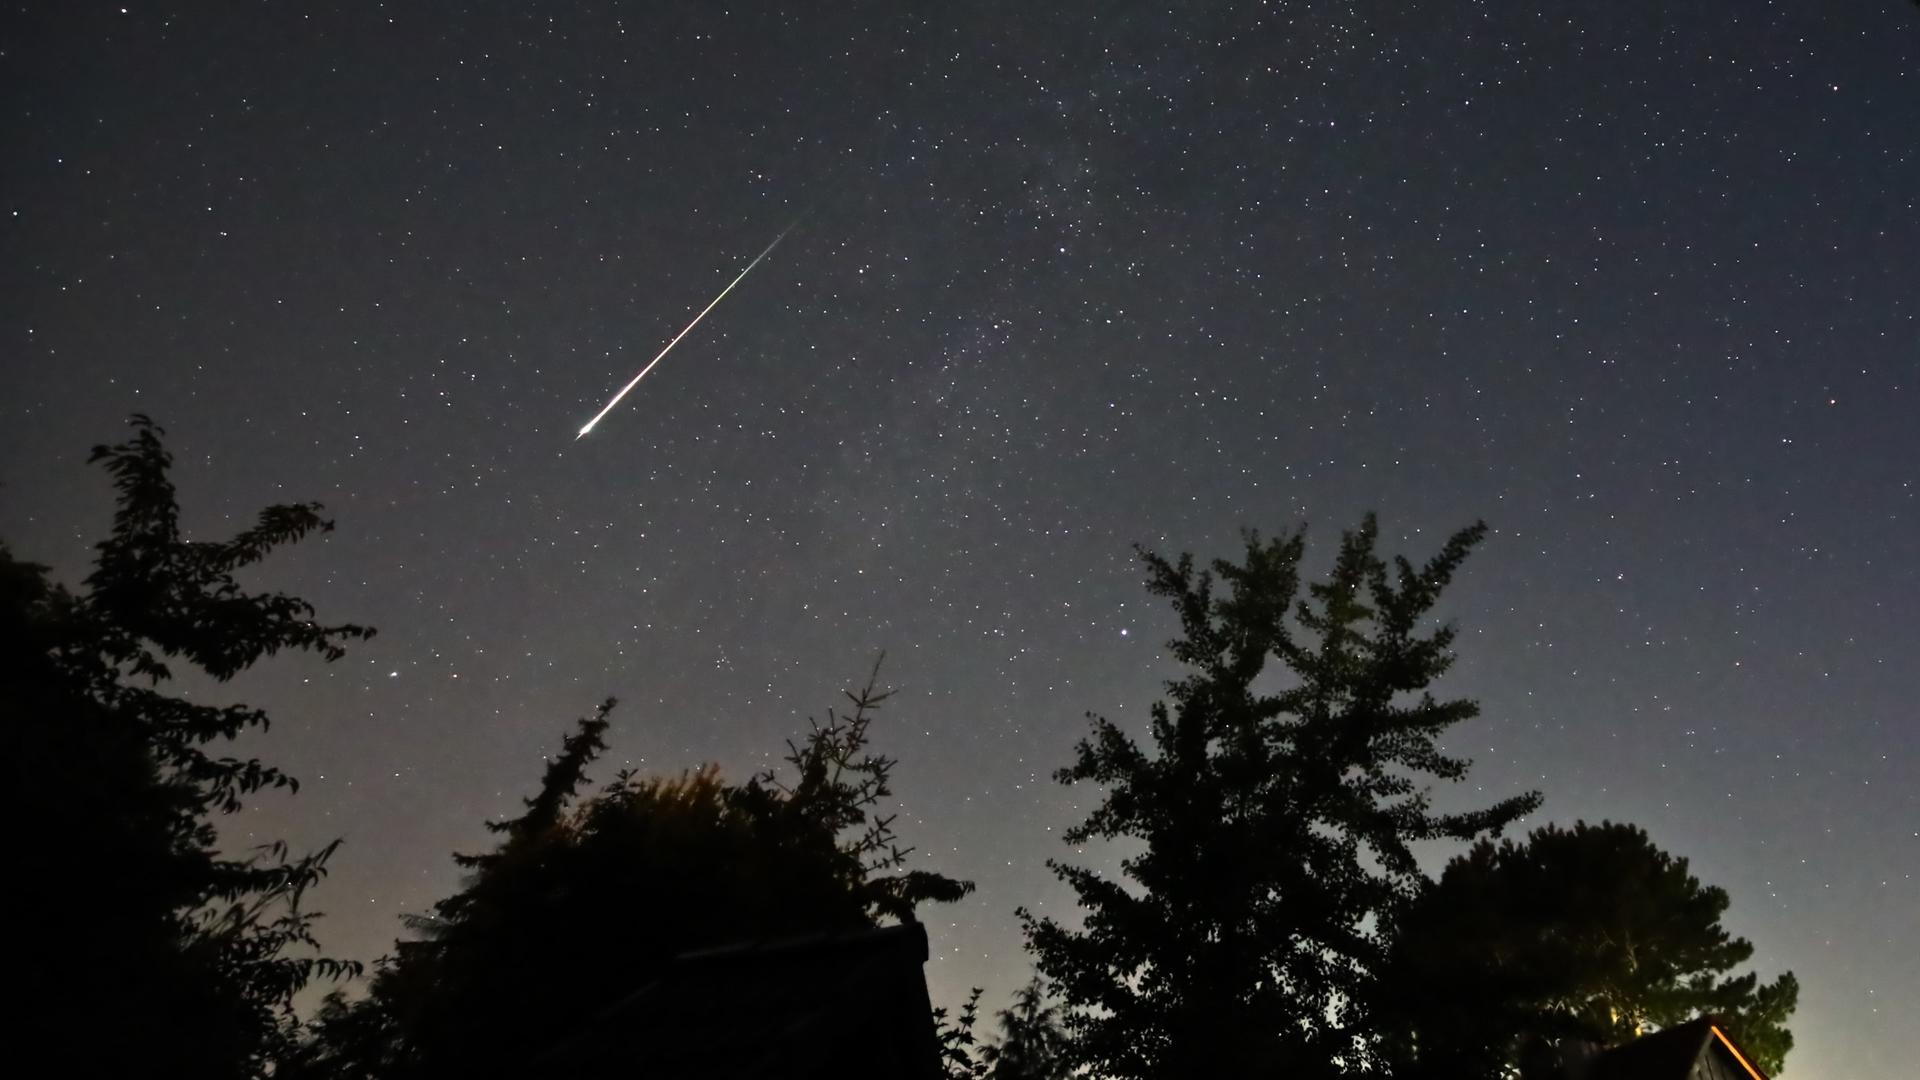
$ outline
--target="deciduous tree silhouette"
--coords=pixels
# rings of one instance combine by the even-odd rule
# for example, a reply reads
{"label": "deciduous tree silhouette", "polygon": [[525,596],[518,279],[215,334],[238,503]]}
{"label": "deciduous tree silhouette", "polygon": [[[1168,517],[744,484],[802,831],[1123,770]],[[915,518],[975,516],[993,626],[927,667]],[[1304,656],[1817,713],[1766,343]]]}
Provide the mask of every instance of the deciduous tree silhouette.
{"label": "deciduous tree silhouette", "polygon": [[305,650],[336,660],[349,640],[372,636],[366,627],[318,624],[311,606],[294,596],[246,591],[233,576],[279,547],[331,528],[316,503],[269,507],[252,528],[225,542],[184,540],[161,429],[137,415],[131,440],[92,452],[112,477],[118,496],[111,537],[97,545],[95,568],[77,594],[47,580],[45,569],[0,550],[0,694],[6,705],[6,791],[14,821],[44,824],[18,830],[8,854],[15,973],[24,975],[13,1020],[35,1045],[70,1057],[58,1071],[108,1075],[259,1076],[290,1037],[292,997],[312,978],[351,974],[356,965],[311,955],[313,913],[301,908],[303,892],[322,876],[335,844],[303,856],[274,843],[237,859],[219,852],[213,818],[263,788],[295,788],[292,777],[260,761],[220,755],[219,746],[269,719],[259,708],[200,704],[166,690],[178,664],[223,681],[280,650]]}
{"label": "deciduous tree silhouette", "polygon": [[456,859],[472,873],[462,889],[409,923],[416,936],[400,942],[362,1000],[331,999],[319,1020],[319,1036],[284,1075],[401,1078],[515,1075],[587,1017],[645,984],[672,955],[735,941],[870,927],[885,919],[910,920],[918,903],[957,901],[972,885],[904,866],[910,849],[900,847],[884,805],[894,761],[869,750],[870,726],[886,694],[876,690],[877,666],[865,689],[851,694],[851,714],[833,713],[789,750],[790,776],[769,770],[732,786],[712,766],[665,779],[623,772],[594,796],[575,802],[586,769],[603,749],[611,700],[569,734],[522,816],[489,826],[502,840],[491,852]]}
{"label": "deciduous tree silhouette", "polygon": [[1433,813],[1424,780],[1463,778],[1469,762],[1441,753],[1435,737],[1478,711],[1470,700],[1436,701],[1426,688],[1451,665],[1452,627],[1431,627],[1430,610],[1484,529],[1480,524],[1458,533],[1422,568],[1376,555],[1377,525],[1371,516],[1344,536],[1331,576],[1299,596],[1303,533],[1267,540],[1248,534],[1242,564],[1216,560],[1208,572],[1143,551],[1150,592],[1168,598],[1182,622],[1171,652],[1189,670],[1151,710],[1150,748],[1099,716],[1060,781],[1101,785],[1105,795],[1089,817],[1065,836],[1075,846],[1097,838],[1136,841],[1142,850],[1121,862],[1125,882],[1078,865],[1051,864],[1081,900],[1083,928],[1020,912],[1037,965],[1063,996],[1075,1062],[1104,1077],[1317,1076],[1367,1067],[1376,1057],[1366,1017],[1390,924],[1424,880],[1408,845],[1424,840],[1468,840],[1503,827],[1538,805],[1533,793],[1466,813]]}
{"label": "deciduous tree silhouette", "polygon": [[990,1066],[987,1056],[990,1048],[982,1043],[975,1032],[979,1018],[979,1001],[985,990],[975,986],[956,1012],[940,1005],[934,1008],[932,1016],[943,1074],[947,1080],[987,1080]]}
{"label": "deciduous tree silhouette", "polygon": [[1627,824],[1578,824],[1569,830],[1550,826],[1532,832],[1525,842],[1481,843],[1453,861],[1404,916],[1387,972],[1383,1027],[1392,1033],[1396,1075],[1441,1078],[1497,1077],[1518,1064],[1522,1041],[1571,1039],[1609,1045],[1710,1013],[1722,1017],[1763,1070],[1778,1071],[1793,1041],[1785,1023],[1797,1003],[1797,982],[1790,972],[1763,986],[1753,973],[1728,977],[1754,953],[1747,940],[1731,937],[1720,924],[1729,896],[1690,875],[1688,861],[1659,850],[1642,829]]}

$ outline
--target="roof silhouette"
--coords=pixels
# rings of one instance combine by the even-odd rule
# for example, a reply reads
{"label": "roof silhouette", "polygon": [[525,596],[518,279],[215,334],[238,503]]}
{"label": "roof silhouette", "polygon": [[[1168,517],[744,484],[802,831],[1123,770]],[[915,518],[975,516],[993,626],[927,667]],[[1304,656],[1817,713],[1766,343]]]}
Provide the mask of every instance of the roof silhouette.
{"label": "roof silhouette", "polygon": [[1718,1018],[1705,1017],[1677,1025],[1601,1052],[1587,1062],[1585,1068],[1567,1069],[1570,1080],[1769,1080],[1727,1034]]}
{"label": "roof silhouette", "polygon": [[597,1015],[536,1063],[538,1076],[554,1078],[629,1075],[650,1080],[737,1080],[837,1078],[848,1080],[933,1080],[940,1075],[940,1059],[922,967],[928,956],[927,935],[919,923],[742,943],[681,954],[657,979]]}

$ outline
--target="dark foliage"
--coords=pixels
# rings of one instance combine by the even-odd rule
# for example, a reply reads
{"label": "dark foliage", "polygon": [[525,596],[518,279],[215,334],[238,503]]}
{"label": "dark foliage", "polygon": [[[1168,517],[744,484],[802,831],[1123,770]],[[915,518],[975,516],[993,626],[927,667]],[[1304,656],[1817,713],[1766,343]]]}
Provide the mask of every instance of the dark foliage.
{"label": "dark foliage", "polygon": [[1045,983],[1036,976],[1017,992],[1013,1003],[997,1014],[999,1037],[995,1042],[982,1042],[975,1033],[981,989],[975,989],[956,1014],[942,1008],[935,1009],[936,1030],[949,1080],[1065,1080],[1071,1073],[1066,1032],[1061,1025],[1057,1007],[1049,1003]]}
{"label": "dark foliage", "polygon": [[981,1042],[976,1034],[979,1017],[979,1001],[984,991],[976,986],[956,1012],[943,1006],[933,1008],[933,1019],[944,1075],[950,1080],[984,1080],[989,1074],[988,1047]]}
{"label": "dark foliage", "polygon": [[1485,528],[1460,531],[1424,567],[1375,555],[1377,527],[1371,516],[1344,538],[1331,576],[1299,596],[1302,533],[1268,541],[1249,533],[1242,564],[1218,561],[1205,573],[1186,555],[1173,562],[1143,551],[1151,592],[1169,599],[1182,625],[1171,652],[1189,671],[1151,711],[1151,751],[1113,723],[1098,717],[1060,781],[1101,785],[1105,798],[1066,840],[1127,839],[1144,849],[1122,862],[1126,883],[1081,866],[1052,864],[1081,899],[1083,930],[1021,912],[1038,968],[1063,997],[1075,1061],[1103,1077],[1148,1078],[1243,1075],[1308,1077],[1363,1069],[1376,1060],[1366,1016],[1389,927],[1424,881],[1408,845],[1424,840],[1467,840],[1498,830],[1538,805],[1530,793],[1469,813],[1435,814],[1422,782],[1463,778],[1469,763],[1440,752],[1435,737],[1478,711],[1470,700],[1436,701],[1425,689],[1451,665],[1452,628],[1431,625],[1430,609]]}
{"label": "dark foliage", "polygon": [[312,920],[300,897],[322,874],[335,845],[298,857],[276,843],[237,859],[219,853],[213,818],[262,788],[295,788],[293,778],[260,761],[219,755],[218,746],[269,720],[258,708],[199,704],[164,690],[177,663],[221,681],[284,649],[340,657],[345,642],[373,633],[359,626],[319,624],[310,605],[288,594],[248,592],[233,576],[278,548],[330,527],[315,504],[269,507],[254,527],[225,542],[185,541],[160,428],[137,416],[131,440],[92,452],[113,477],[118,499],[111,537],[97,545],[96,566],[78,595],[46,580],[45,568],[0,554],[0,697],[6,704],[6,790],[16,822],[54,815],[49,827],[18,830],[12,863],[15,969],[27,975],[14,1020],[38,1045],[85,1057],[85,1069],[103,1075],[258,1076],[290,1036],[292,996],[314,978],[349,975],[356,966],[312,955]]}
{"label": "dark foliage", "polygon": [[868,750],[870,726],[883,699],[871,678],[847,715],[832,713],[789,753],[790,778],[769,771],[730,786],[710,767],[666,779],[623,773],[593,796],[574,804],[586,769],[603,749],[611,700],[577,725],[520,817],[490,826],[503,839],[492,852],[456,858],[473,873],[461,890],[409,924],[416,935],[399,943],[363,999],[330,999],[317,1025],[318,1036],[283,1075],[402,1078],[516,1075],[583,1020],[642,986],[675,954],[716,944],[874,926],[884,919],[912,919],[917,903],[957,901],[972,886],[931,872],[903,870],[907,855],[879,807],[888,796],[892,760]]}
{"label": "dark foliage", "polygon": [[990,1080],[1065,1080],[1070,1075],[1065,1032],[1061,1025],[1057,1007],[1049,1002],[1045,984],[1036,977],[1018,991],[1012,1004],[998,1013],[999,1038],[987,1052],[991,1063]]}
{"label": "dark foliage", "polygon": [[1729,896],[1689,875],[1688,862],[1656,848],[1643,830],[1627,824],[1579,825],[1567,830],[1551,826],[1534,831],[1524,844],[1483,842],[1453,861],[1404,917],[1386,980],[1395,997],[1385,1004],[1386,1029],[1395,1032],[1396,1075],[1442,1078],[1496,1077],[1517,1064],[1525,1041],[1547,1044],[1569,1039],[1609,1046],[1707,1014],[1721,1016],[1763,1069],[1777,1072],[1793,1042],[1785,1024],[1797,1001],[1797,982],[1790,973],[1765,986],[1752,974],[1726,977],[1752,956],[1753,947],[1720,927]]}

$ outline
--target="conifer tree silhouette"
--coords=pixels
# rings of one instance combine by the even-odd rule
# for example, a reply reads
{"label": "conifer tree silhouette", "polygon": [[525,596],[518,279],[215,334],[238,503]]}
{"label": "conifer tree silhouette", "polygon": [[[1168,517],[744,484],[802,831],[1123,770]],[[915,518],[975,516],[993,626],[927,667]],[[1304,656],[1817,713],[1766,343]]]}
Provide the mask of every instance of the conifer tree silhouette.
{"label": "conifer tree silhouette", "polygon": [[1020,913],[1039,972],[1060,989],[1075,1063],[1103,1077],[1322,1076],[1371,1067],[1377,1058],[1366,1015],[1391,924],[1423,878],[1409,845],[1426,840],[1468,840],[1502,828],[1538,805],[1537,794],[1520,795],[1471,813],[1434,813],[1423,781],[1462,779],[1469,763],[1440,751],[1437,736],[1478,712],[1473,701],[1434,699],[1427,687],[1451,665],[1452,626],[1429,626],[1432,607],[1485,528],[1479,524],[1456,534],[1422,567],[1376,555],[1377,524],[1371,515],[1344,537],[1331,575],[1299,597],[1303,533],[1268,540],[1248,533],[1242,562],[1215,561],[1209,571],[1143,551],[1150,591],[1171,601],[1182,630],[1168,647],[1188,673],[1167,685],[1170,702],[1153,705],[1146,746],[1101,716],[1058,779],[1098,785],[1104,794],[1087,819],[1066,833],[1068,844],[1124,838],[1140,849],[1121,863],[1124,883],[1080,864],[1050,864],[1078,896],[1084,920],[1078,929],[1024,910]]}
{"label": "conifer tree silhouette", "polygon": [[1036,976],[1016,992],[1013,1002],[997,1014],[998,1038],[985,1055],[991,1066],[987,1074],[989,1080],[1067,1080],[1070,1074],[1065,1033],[1060,1024],[1057,1007],[1049,1002],[1045,983]]}
{"label": "conifer tree silhouette", "polygon": [[1396,1075],[1467,1080],[1503,1076],[1517,1064],[1524,1041],[1578,1040],[1605,1046],[1704,1015],[1719,1016],[1762,1070],[1779,1071],[1793,1040],[1785,1025],[1797,1002],[1798,982],[1790,972],[1765,985],[1752,973],[1728,977],[1731,970],[1751,958],[1754,946],[1719,925],[1730,897],[1691,875],[1688,860],[1664,852],[1636,825],[1605,823],[1535,829],[1524,842],[1482,843],[1453,860],[1403,917],[1384,981],[1383,1029],[1390,1033]]}

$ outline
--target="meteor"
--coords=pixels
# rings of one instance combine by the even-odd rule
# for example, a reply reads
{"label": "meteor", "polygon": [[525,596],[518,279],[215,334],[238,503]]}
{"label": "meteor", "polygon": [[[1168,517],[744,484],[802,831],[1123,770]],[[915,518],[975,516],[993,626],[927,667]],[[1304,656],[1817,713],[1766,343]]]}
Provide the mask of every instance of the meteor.
{"label": "meteor", "polygon": [[770,253],[799,222],[798,217],[784,229],[730,283],[677,334],[591,419],[577,432],[576,441],[586,436],[648,373]]}

